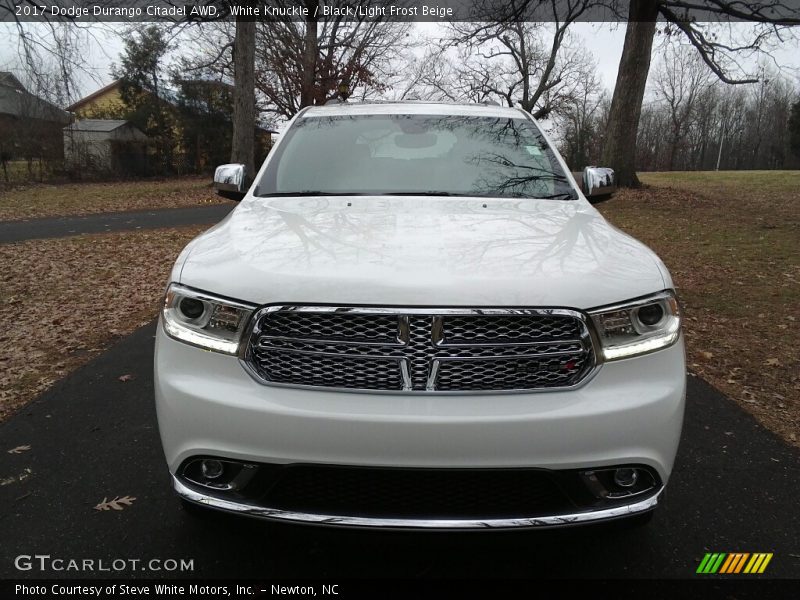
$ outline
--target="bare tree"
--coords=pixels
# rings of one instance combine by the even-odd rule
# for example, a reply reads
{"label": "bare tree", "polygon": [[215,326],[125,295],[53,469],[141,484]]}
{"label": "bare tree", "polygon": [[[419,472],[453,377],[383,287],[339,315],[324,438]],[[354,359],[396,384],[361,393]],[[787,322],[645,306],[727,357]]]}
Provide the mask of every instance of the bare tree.
{"label": "bare tree", "polygon": [[[716,81],[711,74],[708,83],[693,101],[694,108],[688,111],[686,106],[688,94],[675,94],[683,100],[671,106],[656,89],[652,90],[651,99],[644,104],[639,127],[637,145],[637,165],[646,170],[778,169],[795,168],[800,165],[799,158],[792,155],[789,131],[792,105],[798,96],[799,89],[788,77],[763,65],[760,82],[733,86]],[[676,112],[682,114],[678,119],[680,128],[678,148],[676,153],[673,133]]]}
{"label": "bare tree", "polygon": [[303,37],[304,44],[301,51],[300,103],[301,107],[313,105],[315,101],[315,85],[319,48],[318,10],[318,0],[303,0],[307,13]]}
{"label": "bare tree", "polygon": [[234,95],[233,130],[231,152],[231,162],[244,164],[248,177],[253,177],[255,173],[255,141],[254,137],[255,119],[255,38],[256,22],[237,17],[233,50],[234,74]]}
{"label": "bare tree", "polygon": [[[259,68],[258,87],[280,115],[289,117],[305,106],[323,104],[341,94],[367,96],[384,92],[396,79],[396,61],[402,57],[409,45],[406,36],[410,28],[409,23],[393,23],[380,19],[362,19],[348,21],[345,17],[328,15],[302,23],[288,22],[265,22],[260,25],[257,58]],[[357,4],[366,5],[366,0],[358,0]]]}
{"label": "bare tree", "polygon": [[[401,79],[404,56],[413,42],[409,35],[411,25],[407,23],[388,22],[380,18],[365,18],[349,19],[341,15],[313,16],[313,9],[307,21],[277,20],[259,22],[256,29],[255,62],[255,87],[259,96],[259,109],[286,118],[293,116],[303,106],[323,104],[340,94],[340,86],[347,88],[346,95],[366,97],[383,93]],[[232,29],[221,23],[217,27],[204,28],[198,39],[197,52],[184,63],[187,69],[213,69],[221,79],[230,79],[232,75],[231,49]],[[343,7],[360,5],[367,6],[367,0],[350,1],[338,0],[327,4]]]}
{"label": "bare tree", "polygon": [[664,102],[668,109],[670,123],[669,154],[667,169],[673,170],[676,156],[689,130],[699,99],[711,83],[711,73],[696,53],[686,46],[670,45],[665,46],[664,54],[655,74],[654,83],[656,98]]}
{"label": "bare tree", "polygon": [[605,124],[604,119],[607,108],[608,98],[593,71],[587,71],[582,74],[580,85],[562,107],[559,124],[563,133],[562,154],[569,165],[574,169],[580,169],[588,165],[597,163],[602,142],[603,129]]}
{"label": "bare tree", "polygon": [[[594,66],[580,47],[569,45],[568,27],[584,14],[590,4],[585,0],[548,1],[538,0],[539,17],[550,21],[529,21],[530,15],[523,18],[496,16],[490,22],[451,22],[442,45],[443,53],[455,48],[458,54],[452,58],[443,56],[438,59],[439,73],[431,71],[428,83],[437,93],[479,101],[494,99],[510,106],[518,106],[533,113],[538,118],[545,118],[578,88],[586,70]],[[511,0],[505,9],[513,11],[527,3]]]}
{"label": "bare tree", "polygon": [[[627,30],[609,117],[607,142],[604,147],[603,162],[616,170],[619,183],[624,186],[636,186],[635,142],[650,64],[650,55],[657,30],[656,22],[660,17],[666,24],[660,31],[665,34],[682,36],[697,51],[700,58],[722,82],[733,84],[754,83],[758,77],[742,71],[735,57],[744,54],[768,54],[774,41],[788,35],[795,35],[790,28],[800,23],[800,16],[790,0],[753,0],[746,2],[735,0],[630,0],[627,10]],[[724,35],[723,27],[735,21],[747,21],[755,24],[747,38],[741,41],[733,35]],[[608,3],[621,13],[622,2],[612,1]]]}
{"label": "bare tree", "polygon": [[[101,80],[98,74],[91,71],[84,59],[84,54],[88,46],[103,47],[103,34],[110,32],[104,24],[78,21],[68,17],[53,18],[43,4],[34,0],[6,0],[0,3],[0,35],[8,35],[16,40],[19,66],[29,81],[44,79],[52,86],[50,96],[52,100],[63,106],[70,104],[79,97],[79,77],[88,77],[97,83]],[[29,22],[21,19],[17,13],[17,7],[38,10],[38,22]],[[97,5],[105,4],[111,0],[98,0]]]}
{"label": "bare tree", "polygon": [[792,103],[788,123],[788,132],[790,151],[793,155],[800,159],[800,99]]}

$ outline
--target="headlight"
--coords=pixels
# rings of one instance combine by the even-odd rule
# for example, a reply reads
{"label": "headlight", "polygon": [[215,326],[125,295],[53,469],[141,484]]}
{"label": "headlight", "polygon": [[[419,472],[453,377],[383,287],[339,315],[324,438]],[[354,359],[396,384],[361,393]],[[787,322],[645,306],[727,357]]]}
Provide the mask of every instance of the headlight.
{"label": "headlight", "polygon": [[166,293],[162,315],[163,326],[166,333],[176,339],[205,349],[236,356],[244,328],[255,307],[203,293],[172,283]]}
{"label": "headlight", "polygon": [[625,358],[648,353],[667,347],[676,342],[680,334],[680,315],[677,301],[673,292],[667,291],[648,297],[621,304],[589,311],[602,346],[602,357],[607,361]]}

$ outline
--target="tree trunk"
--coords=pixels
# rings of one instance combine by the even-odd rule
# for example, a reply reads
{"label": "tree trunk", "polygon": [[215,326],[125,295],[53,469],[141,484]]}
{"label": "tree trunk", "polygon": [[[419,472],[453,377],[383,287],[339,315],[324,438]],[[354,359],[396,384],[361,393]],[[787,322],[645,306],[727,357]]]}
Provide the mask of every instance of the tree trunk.
{"label": "tree trunk", "polygon": [[254,153],[255,127],[255,41],[256,25],[254,21],[247,21],[237,16],[234,49],[234,76],[235,80],[234,95],[233,130],[231,157],[231,162],[245,164],[248,179],[255,175]]}
{"label": "tree trunk", "polygon": [[672,134],[672,138],[670,142],[670,148],[668,157],[668,161],[666,171],[673,171],[675,167],[675,160],[677,156],[678,146],[680,142],[680,134],[676,131],[673,130]]}
{"label": "tree trunk", "polygon": [[635,164],[637,134],[646,84],[650,65],[651,53],[658,12],[658,4],[656,0],[631,0],[625,39],[609,115],[606,140],[603,151],[602,164],[615,170],[618,185],[625,187],[635,187],[639,185]]}
{"label": "tree trunk", "polygon": [[305,42],[303,54],[303,70],[302,74],[300,106],[303,107],[314,105],[315,95],[316,67],[318,52],[317,18],[314,11],[317,7],[317,0],[305,0],[305,5],[308,10],[308,14],[305,24]]}

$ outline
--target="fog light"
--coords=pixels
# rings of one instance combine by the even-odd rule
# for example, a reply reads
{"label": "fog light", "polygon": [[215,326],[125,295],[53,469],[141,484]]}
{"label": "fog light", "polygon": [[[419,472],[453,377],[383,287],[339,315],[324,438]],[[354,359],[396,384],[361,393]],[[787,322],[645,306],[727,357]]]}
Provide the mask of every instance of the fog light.
{"label": "fog light", "polygon": [[630,488],[636,485],[638,478],[638,473],[637,469],[623,468],[621,469],[616,469],[614,473],[614,483],[618,486],[624,488]]}
{"label": "fog light", "polygon": [[203,478],[211,480],[218,479],[223,473],[224,469],[223,464],[217,460],[203,460],[201,464],[201,471]]}

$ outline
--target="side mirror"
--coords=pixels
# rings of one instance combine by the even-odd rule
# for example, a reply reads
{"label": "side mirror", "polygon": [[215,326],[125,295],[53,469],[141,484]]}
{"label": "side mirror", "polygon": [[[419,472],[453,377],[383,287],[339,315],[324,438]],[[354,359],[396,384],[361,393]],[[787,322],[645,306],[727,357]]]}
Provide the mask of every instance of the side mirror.
{"label": "side mirror", "polygon": [[583,192],[592,204],[598,203],[609,199],[613,193],[617,190],[615,175],[613,169],[601,167],[589,166],[584,169],[582,179]]}
{"label": "side mirror", "polygon": [[217,194],[223,197],[236,201],[240,201],[245,195],[247,190],[246,169],[244,164],[237,164],[235,163],[218,166],[215,171],[214,178],[214,188]]}

